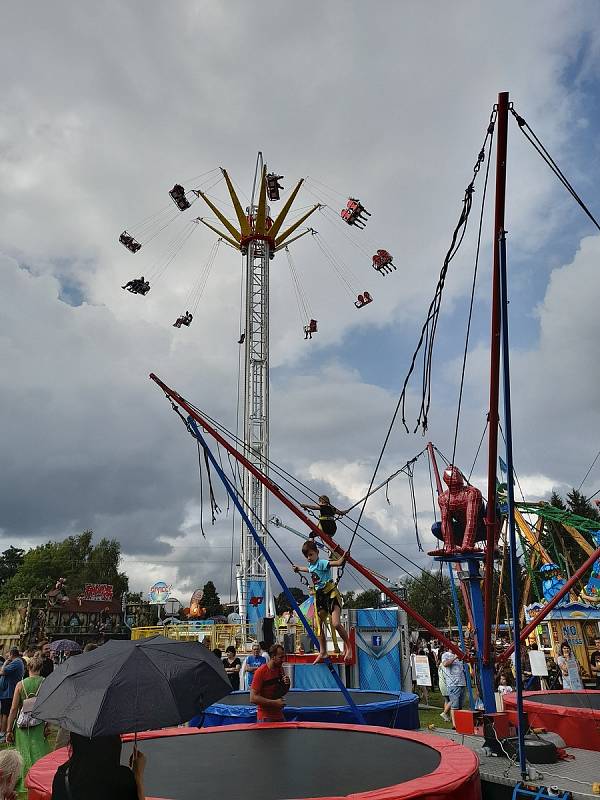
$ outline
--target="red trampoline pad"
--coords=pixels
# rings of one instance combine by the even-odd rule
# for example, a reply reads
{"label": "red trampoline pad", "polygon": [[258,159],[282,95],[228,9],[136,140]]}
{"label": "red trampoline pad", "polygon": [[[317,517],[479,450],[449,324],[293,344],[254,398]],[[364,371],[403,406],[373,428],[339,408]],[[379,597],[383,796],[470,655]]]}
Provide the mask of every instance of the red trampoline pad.
{"label": "red trampoline pad", "polygon": [[[560,690],[558,691],[533,691],[524,693],[524,709],[527,715],[529,726],[535,728],[541,728],[558,733],[569,747],[600,751],[600,691],[582,691]],[[514,719],[516,715],[516,694],[510,693],[503,696],[504,706]]]}
{"label": "red trampoline pad", "polygon": [[[148,799],[173,800],[221,800],[231,792],[248,800],[317,800],[342,800],[404,800],[410,798],[481,800],[478,757],[466,748],[442,737],[377,727],[315,723],[282,723],[278,724],[229,726],[203,729],[177,728],[138,734],[139,747],[147,756],[145,786]],[[43,758],[32,767],[26,779],[30,800],[50,800],[52,783],[56,770],[68,757],[65,748]],[[128,761],[133,736],[124,736],[123,763]]]}

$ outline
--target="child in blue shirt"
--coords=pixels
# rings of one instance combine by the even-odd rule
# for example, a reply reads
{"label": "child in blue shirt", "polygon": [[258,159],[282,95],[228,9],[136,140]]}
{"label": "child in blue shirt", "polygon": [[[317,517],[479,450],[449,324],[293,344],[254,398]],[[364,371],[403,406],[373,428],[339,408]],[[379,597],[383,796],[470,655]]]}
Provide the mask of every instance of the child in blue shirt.
{"label": "child in blue shirt", "polygon": [[341,613],[342,599],[339,591],[332,577],[331,567],[341,567],[345,562],[345,556],[338,559],[329,559],[319,558],[318,547],[314,541],[310,540],[303,543],[302,552],[308,561],[308,566],[293,566],[294,572],[305,572],[310,574],[315,592],[315,607],[320,621],[319,632],[320,652],[313,663],[319,663],[327,657],[327,650],[325,628],[324,622],[330,617],[332,626],[344,641],[344,661],[349,663],[352,659],[352,648],[348,634],[341,622]]}

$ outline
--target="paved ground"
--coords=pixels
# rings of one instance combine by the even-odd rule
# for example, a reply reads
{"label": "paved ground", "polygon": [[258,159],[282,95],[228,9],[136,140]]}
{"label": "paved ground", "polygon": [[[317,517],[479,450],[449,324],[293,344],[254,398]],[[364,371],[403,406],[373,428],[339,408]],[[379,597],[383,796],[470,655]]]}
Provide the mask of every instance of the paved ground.
{"label": "paved ground", "polygon": [[[575,758],[549,765],[532,765],[543,777],[534,782],[546,786],[557,786],[564,791],[571,791],[574,800],[586,800],[599,797],[592,790],[592,785],[600,782],[600,753],[574,748],[566,748],[568,753]],[[480,773],[483,780],[512,787],[520,778],[519,768],[504,758],[495,758],[484,755],[481,749],[483,740],[479,737],[462,735],[446,729],[437,728],[428,732],[443,736],[468,747],[476,753],[480,760]]]}

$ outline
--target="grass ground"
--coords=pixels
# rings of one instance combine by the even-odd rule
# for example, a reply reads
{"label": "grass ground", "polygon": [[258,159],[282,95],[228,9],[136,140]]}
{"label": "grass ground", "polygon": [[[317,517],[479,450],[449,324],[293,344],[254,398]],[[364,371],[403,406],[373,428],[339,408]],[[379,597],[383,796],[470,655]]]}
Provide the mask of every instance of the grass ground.
{"label": "grass ground", "polygon": [[[439,716],[442,710],[444,704],[444,700],[439,691],[428,690],[428,705],[425,705],[425,701],[423,696],[421,696],[419,707],[419,716],[422,730],[426,730],[431,725],[441,728],[451,729],[451,723],[445,721]],[[466,708],[470,707],[467,698]]]}

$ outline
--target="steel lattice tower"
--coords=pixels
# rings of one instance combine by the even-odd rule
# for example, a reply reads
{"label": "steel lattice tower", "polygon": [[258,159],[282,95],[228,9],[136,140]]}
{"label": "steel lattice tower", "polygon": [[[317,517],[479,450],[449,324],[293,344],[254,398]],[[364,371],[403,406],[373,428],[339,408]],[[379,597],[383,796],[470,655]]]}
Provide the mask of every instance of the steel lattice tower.
{"label": "steel lattice tower", "polygon": [[[244,400],[244,453],[247,459],[264,474],[268,474],[269,454],[269,266],[277,251],[309,232],[309,228],[289,238],[320,205],[315,205],[292,224],[282,231],[283,224],[303,182],[299,181],[274,220],[267,205],[267,169],[259,152],[254,184],[254,190],[258,186],[258,201],[255,205],[255,190],[250,206],[244,211],[227,172],[222,170],[237,219],[237,226],[228,219],[202,191],[196,192],[206,203],[226,229],[227,234],[203,219],[199,220],[242,253],[245,258],[245,341]],[[239,608],[243,623],[247,622],[249,605],[258,598],[250,596],[250,588],[262,585],[264,589],[264,615],[274,614],[267,565],[248,528],[243,527],[241,535],[240,558],[237,580]],[[258,533],[266,546],[269,519],[268,492],[264,486],[246,470],[243,485],[244,503]]]}

